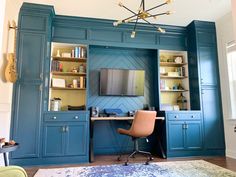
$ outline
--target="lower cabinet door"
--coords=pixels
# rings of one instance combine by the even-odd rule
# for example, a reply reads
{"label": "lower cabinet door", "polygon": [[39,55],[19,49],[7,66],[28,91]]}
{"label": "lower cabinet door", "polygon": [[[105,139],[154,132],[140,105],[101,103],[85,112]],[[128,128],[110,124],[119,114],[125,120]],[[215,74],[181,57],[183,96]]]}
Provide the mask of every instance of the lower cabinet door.
{"label": "lower cabinet door", "polygon": [[88,139],[87,135],[88,135],[87,131],[88,131],[87,123],[85,122],[77,122],[79,123],[67,124],[66,127],[66,143],[65,155],[86,155],[87,153],[88,147],[87,149],[88,143]]}
{"label": "lower cabinet door", "polygon": [[186,135],[185,141],[186,149],[191,150],[198,150],[202,149],[202,133],[201,122],[199,121],[188,121],[185,127]]}
{"label": "lower cabinet door", "polygon": [[185,146],[184,138],[185,134],[184,127],[184,122],[182,121],[169,121],[168,124],[168,143],[169,151],[184,150]]}
{"label": "lower cabinet door", "polygon": [[224,149],[224,137],[223,118],[221,108],[219,94],[220,96],[218,89],[209,87],[207,88],[202,89],[202,105],[203,109],[204,125],[204,136],[205,134],[204,141],[204,146],[206,150],[219,149]]}
{"label": "lower cabinet door", "polygon": [[65,131],[65,127],[64,124],[60,123],[55,123],[53,124],[46,124],[44,127],[44,150],[43,155],[48,157],[53,156],[63,156],[64,154]]}

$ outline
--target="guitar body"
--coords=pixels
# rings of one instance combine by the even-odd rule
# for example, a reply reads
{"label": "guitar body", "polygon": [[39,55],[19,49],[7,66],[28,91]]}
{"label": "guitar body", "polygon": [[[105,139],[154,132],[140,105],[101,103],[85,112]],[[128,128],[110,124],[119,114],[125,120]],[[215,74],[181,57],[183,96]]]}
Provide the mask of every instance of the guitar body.
{"label": "guitar body", "polygon": [[17,29],[15,21],[12,21],[12,27],[9,23],[9,30],[12,29],[14,30],[14,53],[8,53],[7,56],[7,61],[8,61],[5,71],[5,77],[8,82],[12,82],[12,83],[16,82],[18,75],[17,77],[16,62],[16,29]]}
{"label": "guitar body", "polygon": [[5,77],[8,82],[12,82],[12,83],[16,82],[17,78],[16,67],[16,62],[14,60],[15,54],[13,53],[9,53],[8,55],[7,53],[7,58],[8,62],[5,70]]}

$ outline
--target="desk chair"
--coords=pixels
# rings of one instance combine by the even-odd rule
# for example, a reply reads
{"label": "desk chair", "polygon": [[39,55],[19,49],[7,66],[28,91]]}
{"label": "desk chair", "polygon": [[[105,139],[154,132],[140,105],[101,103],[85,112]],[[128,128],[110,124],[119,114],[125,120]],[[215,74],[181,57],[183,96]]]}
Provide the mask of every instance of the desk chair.
{"label": "desk chair", "polygon": [[133,141],[134,141],[134,150],[127,158],[125,165],[128,165],[128,162],[130,157],[134,157],[134,155],[138,153],[143,154],[148,156],[148,158],[145,164],[147,165],[150,163],[148,162],[152,160],[151,152],[140,151],[138,147],[138,139],[140,138],[144,138],[152,134],[155,125],[156,111],[146,111],[140,110],[136,112],[134,119],[131,126],[129,130],[124,129],[120,128],[116,131],[121,134],[131,136]]}

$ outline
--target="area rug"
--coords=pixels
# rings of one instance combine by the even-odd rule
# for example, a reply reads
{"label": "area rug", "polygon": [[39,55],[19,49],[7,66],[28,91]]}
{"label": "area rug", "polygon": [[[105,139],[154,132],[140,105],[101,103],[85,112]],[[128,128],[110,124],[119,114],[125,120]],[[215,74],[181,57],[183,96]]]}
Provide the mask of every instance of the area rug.
{"label": "area rug", "polygon": [[114,165],[95,166],[77,167],[65,168],[43,169],[39,169],[34,177],[236,177],[236,173],[218,166],[210,163],[203,160],[194,160],[192,161],[186,161],[164,162],[153,162],[148,165],[140,164],[141,163],[130,164],[127,166],[123,166],[122,164]]}

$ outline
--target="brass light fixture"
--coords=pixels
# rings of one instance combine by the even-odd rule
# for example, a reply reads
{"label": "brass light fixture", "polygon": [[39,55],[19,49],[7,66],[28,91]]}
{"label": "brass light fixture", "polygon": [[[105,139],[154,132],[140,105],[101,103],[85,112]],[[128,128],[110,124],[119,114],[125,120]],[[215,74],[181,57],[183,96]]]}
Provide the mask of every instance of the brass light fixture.
{"label": "brass light fixture", "polygon": [[117,26],[123,23],[125,23],[134,22],[134,26],[133,30],[131,34],[131,38],[134,38],[136,34],[136,28],[139,20],[143,20],[144,21],[149,25],[154,27],[158,31],[162,33],[165,33],[165,30],[158,26],[149,22],[148,19],[151,18],[157,19],[160,16],[165,15],[169,15],[173,13],[170,11],[165,12],[161,13],[151,14],[151,11],[160,7],[171,3],[173,1],[171,0],[167,0],[161,4],[158,5],[148,9],[145,9],[145,0],[141,0],[141,4],[140,5],[137,13],[128,8],[120,2],[119,3],[118,5],[121,7],[122,7],[132,13],[133,15],[122,20],[115,21],[113,24],[113,26]]}

